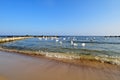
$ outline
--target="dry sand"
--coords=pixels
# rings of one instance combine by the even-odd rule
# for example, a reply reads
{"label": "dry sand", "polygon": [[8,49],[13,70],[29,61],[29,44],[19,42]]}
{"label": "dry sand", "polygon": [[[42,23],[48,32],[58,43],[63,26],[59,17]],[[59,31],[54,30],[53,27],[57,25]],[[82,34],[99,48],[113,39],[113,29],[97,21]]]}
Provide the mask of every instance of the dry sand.
{"label": "dry sand", "polygon": [[0,76],[0,80],[8,80],[2,76]]}
{"label": "dry sand", "polygon": [[73,64],[63,63],[59,61],[51,60],[46,58],[40,57],[35,57],[19,54],[12,53],[8,52],[1,52],[0,50],[0,80],[120,80],[120,73],[119,69],[115,68],[108,68],[108,66],[107,66],[103,68],[98,68],[86,66],[78,65],[78,66]]}

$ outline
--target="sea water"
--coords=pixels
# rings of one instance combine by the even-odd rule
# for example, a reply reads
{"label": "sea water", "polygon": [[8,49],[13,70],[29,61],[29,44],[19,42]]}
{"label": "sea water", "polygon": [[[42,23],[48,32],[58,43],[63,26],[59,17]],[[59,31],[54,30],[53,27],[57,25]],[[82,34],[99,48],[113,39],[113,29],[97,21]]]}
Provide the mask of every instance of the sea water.
{"label": "sea water", "polygon": [[[17,41],[1,44],[0,45],[1,46],[5,48],[21,50],[24,50],[38,52],[43,53],[47,56],[50,57],[67,58],[67,57],[72,58],[79,58],[84,55],[87,56],[92,56],[96,59],[98,60],[98,59],[102,61],[102,62],[104,61],[109,62],[113,64],[117,64],[120,65],[120,37],[112,37],[96,36],[60,36],[62,37],[54,38],[50,37],[48,38],[42,37],[44,38],[31,38]],[[69,54],[71,55],[72,53],[72,57],[66,56],[66,54],[69,55]],[[53,54],[54,53],[56,54]]]}

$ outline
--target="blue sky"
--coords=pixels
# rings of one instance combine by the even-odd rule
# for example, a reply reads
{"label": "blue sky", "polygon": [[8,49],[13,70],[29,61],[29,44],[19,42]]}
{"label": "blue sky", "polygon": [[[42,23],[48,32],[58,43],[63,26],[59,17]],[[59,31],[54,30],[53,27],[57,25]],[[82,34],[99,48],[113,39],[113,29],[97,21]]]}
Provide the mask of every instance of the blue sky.
{"label": "blue sky", "polygon": [[19,35],[24,34],[43,35],[120,35],[120,0],[0,0],[0,35],[13,34]]}

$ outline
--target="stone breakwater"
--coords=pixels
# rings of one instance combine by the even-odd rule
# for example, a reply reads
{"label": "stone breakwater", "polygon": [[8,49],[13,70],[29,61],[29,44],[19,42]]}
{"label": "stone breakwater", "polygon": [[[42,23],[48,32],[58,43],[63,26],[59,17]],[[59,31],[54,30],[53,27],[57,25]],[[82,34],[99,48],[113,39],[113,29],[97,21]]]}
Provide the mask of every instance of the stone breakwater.
{"label": "stone breakwater", "polygon": [[0,43],[9,42],[19,40],[30,38],[32,37],[11,37],[9,38],[2,38],[0,39]]}

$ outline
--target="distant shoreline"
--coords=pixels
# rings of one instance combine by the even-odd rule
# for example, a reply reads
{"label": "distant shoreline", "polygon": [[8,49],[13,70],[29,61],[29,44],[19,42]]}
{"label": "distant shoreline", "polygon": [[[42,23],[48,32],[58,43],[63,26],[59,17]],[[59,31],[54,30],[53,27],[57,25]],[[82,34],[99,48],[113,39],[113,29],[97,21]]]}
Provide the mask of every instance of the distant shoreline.
{"label": "distant shoreline", "polygon": [[69,37],[74,36],[89,36],[93,37],[97,36],[108,37],[120,37],[120,35],[106,35],[108,36],[104,35],[0,35],[0,37],[64,37],[69,36],[67,37],[71,36]]}

